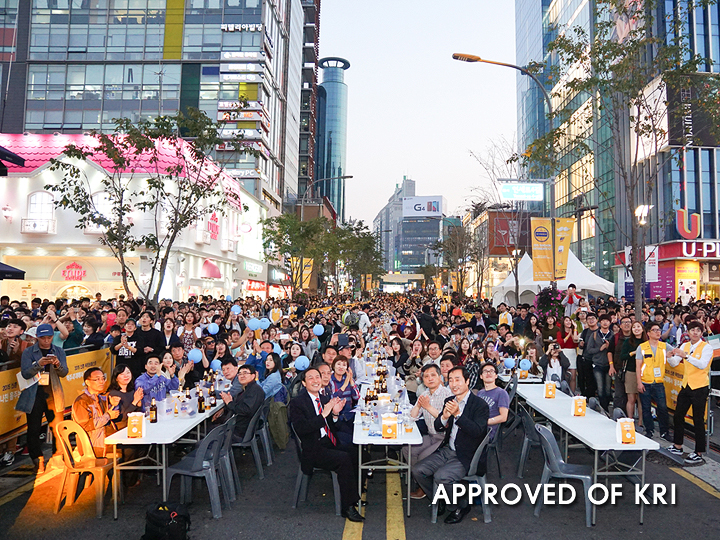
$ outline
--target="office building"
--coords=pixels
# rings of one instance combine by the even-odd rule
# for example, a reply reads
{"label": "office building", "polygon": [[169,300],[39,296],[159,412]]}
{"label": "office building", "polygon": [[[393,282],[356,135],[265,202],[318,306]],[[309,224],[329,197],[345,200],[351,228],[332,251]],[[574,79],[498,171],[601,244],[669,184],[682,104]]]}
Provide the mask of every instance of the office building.
{"label": "office building", "polygon": [[298,190],[298,197],[302,197],[315,178],[315,147],[317,128],[317,100],[318,88],[320,0],[302,0],[304,16],[304,28],[301,103],[300,116]]}
{"label": "office building", "polygon": [[320,60],[319,66],[322,70],[322,81],[318,90],[317,116],[316,165],[314,195],[327,197],[334,206],[339,221],[345,222],[345,179],[339,177],[347,176],[346,167],[347,111],[348,89],[344,81],[344,73],[351,65],[345,58],[328,57]]}
{"label": "office building", "polygon": [[[6,0],[0,25],[6,27],[2,57],[2,89],[9,88],[0,111],[0,129],[7,133],[83,133],[94,129],[105,131],[114,129],[113,118],[128,118],[135,122],[196,107],[215,119],[227,121],[225,132],[228,137],[240,133],[259,156],[238,155],[219,146],[217,158],[246,189],[268,205],[272,213],[280,210],[283,198],[295,197],[298,190],[300,104],[304,30],[303,0],[48,0],[18,1]],[[247,107],[238,111],[239,100],[248,99]]]}

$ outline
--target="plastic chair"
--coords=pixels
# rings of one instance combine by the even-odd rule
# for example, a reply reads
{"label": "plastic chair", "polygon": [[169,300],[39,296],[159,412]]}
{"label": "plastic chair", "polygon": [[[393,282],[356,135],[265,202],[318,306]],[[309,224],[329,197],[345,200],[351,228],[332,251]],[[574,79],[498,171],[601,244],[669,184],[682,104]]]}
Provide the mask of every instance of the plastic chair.
{"label": "plastic chair", "polygon": [[567,381],[566,380],[562,380],[561,382],[560,380],[560,391],[564,393],[569,396],[573,397],[574,395]]}
{"label": "plastic chair", "polygon": [[[486,504],[484,495],[486,486],[486,475],[481,476],[477,474],[479,465],[483,454],[490,443],[491,434],[489,430],[487,434],[476,450],[466,476],[462,480],[471,483],[475,483],[481,485],[481,501],[483,512],[484,522],[489,523],[492,521],[491,516],[491,510],[490,505]],[[438,509],[437,504],[432,504],[431,523],[436,523]]]}
{"label": "plastic chair", "polygon": [[[54,513],[59,513],[64,487],[69,478],[66,500],[67,506],[71,506],[74,502],[80,476],[84,473],[92,474],[96,492],[96,515],[98,519],[102,517],[106,477],[113,467],[111,459],[96,457],[89,437],[82,427],[71,419],[59,423],[56,429],[57,444],[61,447],[65,468],[58,493]],[[73,434],[77,445],[73,448],[70,438]]]}
{"label": "plastic chair", "polygon": [[[298,471],[296,479],[296,483],[293,498],[293,503],[292,508],[296,509],[299,503],[307,500],[307,492],[310,480],[313,475],[307,475],[303,473],[301,464],[302,460],[302,444],[292,425],[290,425],[292,433],[292,437],[295,441],[296,451],[299,463]],[[335,515],[341,516],[341,498],[338,480],[336,471],[328,471],[324,469],[314,468],[313,473],[319,471],[326,472],[330,472],[332,478],[335,503]]]}
{"label": "plastic chair", "polygon": [[271,438],[270,438],[268,422],[268,416],[271,404],[275,396],[271,396],[266,398],[261,409],[262,411],[257,431],[260,436],[265,452],[268,466],[272,465],[274,455]]}
{"label": "plastic chair", "polygon": [[257,428],[263,411],[262,405],[256,412],[249,423],[247,430],[241,442],[233,442],[231,447],[251,448],[256,467],[258,473],[259,479],[264,479],[264,473],[258,442],[261,438]]}
{"label": "plastic chair", "polygon": [[587,407],[607,417],[609,417],[608,413],[601,406],[598,399],[594,397],[588,398]]}
{"label": "plastic chair", "polygon": [[[181,504],[192,502],[192,478],[205,478],[210,496],[213,518],[218,519],[222,517],[221,505],[217,472],[220,467],[220,457],[226,431],[226,426],[222,425],[213,429],[199,444],[196,450],[186,456],[173,466],[167,468],[167,477],[166,484],[168,493],[175,474],[182,475],[181,484]],[[229,499],[229,494],[225,497]]]}
{"label": "plastic chair", "polygon": [[[551,478],[570,479],[580,480],[583,484],[585,499],[586,527],[592,527],[592,505],[588,496],[589,490],[593,482],[592,477],[592,467],[586,465],[566,464],[562,458],[561,453],[556,440],[551,431],[547,427],[540,425],[536,425],[535,429],[539,435],[545,457],[545,461],[541,481],[542,484],[547,484]],[[539,496],[535,507],[534,516],[539,517],[543,502],[542,496]]]}
{"label": "plastic chair", "polygon": [[[506,434],[511,432],[520,425],[520,418],[515,413],[513,408],[509,406],[508,413],[508,418],[505,423],[499,426],[496,438],[498,440],[493,443],[497,445],[496,450],[497,453],[497,447],[502,448],[502,441]],[[509,404],[512,404],[515,397],[518,385],[518,374],[516,371],[507,386],[506,390],[509,396]],[[499,467],[499,460],[498,462],[498,469]]]}
{"label": "plastic chair", "polygon": [[235,461],[232,449],[231,444],[236,422],[236,418],[233,414],[225,423],[225,437],[220,454],[220,461],[223,473],[225,479],[225,483],[228,487],[230,501],[235,501],[237,497],[242,491]]}
{"label": "plastic chair", "polygon": [[624,410],[620,407],[615,407],[613,410],[613,420],[617,422],[618,419],[622,418],[626,418],[627,416]]}
{"label": "plastic chair", "polygon": [[541,448],[541,443],[540,438],[535,428],[535,423],[528,411],[524,407],[520,406],[518,414],[520,415],[524,430],[524,437],[517,474],[518,478],[523,478],[524,470],[530,450],[533,447]]}

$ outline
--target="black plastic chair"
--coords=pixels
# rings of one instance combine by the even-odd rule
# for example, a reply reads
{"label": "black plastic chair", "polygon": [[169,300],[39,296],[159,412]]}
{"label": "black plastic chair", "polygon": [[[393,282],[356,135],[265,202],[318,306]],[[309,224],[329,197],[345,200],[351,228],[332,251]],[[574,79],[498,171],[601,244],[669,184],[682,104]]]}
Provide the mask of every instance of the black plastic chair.
{"label": "black plastic chair", "polygon": [[[499,426],[497,434],[495,438],[494,444],[496,444],[496,456],[497,454],[497,448],[502,448],[503,438],[519,426],[521,422],[519,416],[516,415],[513,408],[509,406],[508,413],[508,419],[503,424]],[[511,406],[516,395],[518,384],[518,374],[516,371],[505,389],[509,396],[509,403]],[[498,469],[499,467],[499,457],[498,459]]]}
{"label": "black plastic chair", "polygon": [[566,380],[562,380],[561,382],[560,380],[560,391],[564,393],[569,396],[573,397],[574,395],[567,381]]}
{"label": "black plastic chair", "polygon": [[[310,480],[312,476],[303,473],[301,464],[302,458],[302,444],[292,425],[291,424],[292,435],[295,443],[298,460],[300,464],[298,470],[293,498],[293,503],[292,508],[296,509],[300,501],[307,501],[307,492]],[[335,503],[335,512],[337,516],[341,516],[341,500],[339,484],[336,472],[315,468],[313,472],[321,471],[324,472],[330,472],[332,478]]]}
{"label": "black plastic chair", "polygon": [[260,479],[264,479],[264,472],[258,443],[261,439],[260,433],[258,431],[258,426],[262,414],[263,408],[262,406],[256,411],[249,424],[247,430],[241,442],[233,442],[231,447],[251,448],[258,475]]}
{"label": "black plastic chair", "polygon": [[540,438],[535,428],[535,422],[529,413],[524,407],[520,406],[518,413],[520,415],[524,430],[524,437],[517,474],[518,478],[523,478],[524,471],[530,450],[534,447],[541,448],[541,443]]}
{"label": "black plastic chair", "polygon": [[[481,495],[480,495],[483,512],[484,522],[489,524],[492,520],[491,515],[491,507],[485,502],[486,475],[480,476],[476,473],[483,454],[490,443],[491,434],[489,430],[485,437],[476,450],[470,465],[467,475],[462,480],[471,483],[475,483],[481,485]],[[437,504],[432,504],[431,519],[431,523],[436,523],[438,509]]]}
{"label": "black plastic chair", "polygon": [[267,466],[272,466],[274,454],[272,446],[272,441],[270,437],[270,433],[268,423],[268,417],[271,404],[275,396],[271,396],[266,398],[262,407],[261,408],[262,412],[258,426],[258,430],[266,456]]}
{"label": "black plastic chair", "polygon": [[[541,484],[547,484],[551,478],[582,480],[585,498],[586,527],[592,527],[592,505],[588,496],[589,490],[593,482],[591,466],[584,465],[568,464],[563,460],[556,440],[549,428],[541,425],[536,425],[535,428],[539,435],[545,458],[545,462],[541,480]],[[539,496],[535,507],[534,516],[539,517],[543,502],[543,497]]]}

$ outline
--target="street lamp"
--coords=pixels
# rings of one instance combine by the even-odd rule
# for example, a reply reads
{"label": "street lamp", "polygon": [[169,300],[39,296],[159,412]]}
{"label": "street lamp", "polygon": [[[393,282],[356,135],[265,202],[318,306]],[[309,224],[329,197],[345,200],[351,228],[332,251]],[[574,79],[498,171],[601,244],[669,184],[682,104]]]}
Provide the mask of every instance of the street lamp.
{"label": "street lamp", "polygon": [[639,225],[647,225],[647,218],[651,209],[655,206],[653,205],[639,205],[635,210],[634,214],[638,221]]}
{"label": "street lamp", "polygon": [[339,176],[317,179],[310,182],[308,184],[303,195],[300,199],[301,205],[301,221],[304,221],[304,202],[308,199],[308,194],[314,186],[318,183],[330,180],[340,180],[351,179],[354,177],[351,175],[345,175]]}
{"label": "street lamp", "polygon": [[[552,120],[553,112],[552,102],[549,94],[539,79],[531,72],[524,67],[512,64],[484,59],[478,56],[464,53],[453,53],[452,58],[459,61],[474,63],[478,62],[512,68],[531,78],[536,83],[543,95],[548,108],[548,114]],[[556,214],[555,205],[555,185],[553,180],[549,182],[550,188],[550,217],[554,218]]]}

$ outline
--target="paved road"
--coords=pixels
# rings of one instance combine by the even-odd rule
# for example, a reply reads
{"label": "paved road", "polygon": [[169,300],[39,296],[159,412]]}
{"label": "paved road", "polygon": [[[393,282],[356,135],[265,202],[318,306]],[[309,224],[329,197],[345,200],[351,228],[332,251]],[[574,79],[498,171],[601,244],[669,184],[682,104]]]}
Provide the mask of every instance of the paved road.
{"label": "paved road", "polygon": [[[460,525],[430,524],[427,499],[413,502],[411,518],[402,518],[399,477],[395,474],[376,473],[368,488],[365,524],[359,526],[334,516],[334,503],[329,475],[317,474],[310,485],[308,501],[297,510],[291,509],[291,496],[297,470],[297,460],[293,451],[278,452],[276,462],[266,469],[266,479],[257,479],[250,454],[238,458],[243,492],[230,510],[223,508],[223,519],[212,520],[206,488],[198,483],[190,510],[192,517],[192,540],[250,538],[286,539],[401,540],[405,538],[425,538],[430,531],[434,540],[473,538],[489,533],[496,539],[515,538],[579,538],[626,539],[641,535],[655,539],[700,538],[720,529],[720,494],[706,484],[697,485],[669,468],[665,462],[648,463],[648,482],[676,484],[677,502],[675,506],[646,507],[644,526],[638,524],[639,510],[632,502],[632,486],[624,484],[625,497],[619,505],[599,508],[597,525],[591,529],[585,528],[582,498],[570,506],[545,507],[539,519],[535,517],[527,499],[516,506],[494,506],[492,523],[484,524],[480,508],[474,509]],[[60,479],[54,477],[38,485],[28,484],[26,492],[14,492],[0,499],[0,538],[41,540],[91,537],[95,539],[139,539],[143,533],[145,507],[160,500],[161,492],[153,477],[146,477],[140,486],[129,490],[118,521],[113,521],[109,502],[102,520],[95,519],[94,489],[85,489],[73,506],[63,508],[58,515],[52,513]],[[519,430],[505,443],[502,458],[504,477],[501,481],[493,464],[490,468],[488,480],[501,486],[508,482],[522,482],[514,476],[521,439]],[[539,482],[542,460],[540,450],[533,450],[524,481],[533,486]],[[590,463],[591,454],[583,450],[573,450],[570,459],[576,463]],[[176,501],[179,497],[179,484],[176,480],[169,496]]]}

